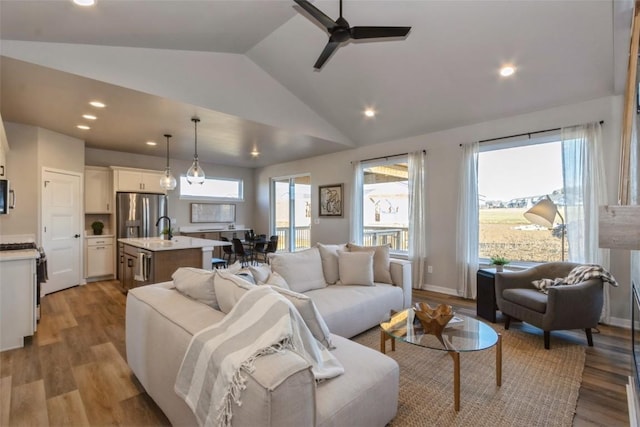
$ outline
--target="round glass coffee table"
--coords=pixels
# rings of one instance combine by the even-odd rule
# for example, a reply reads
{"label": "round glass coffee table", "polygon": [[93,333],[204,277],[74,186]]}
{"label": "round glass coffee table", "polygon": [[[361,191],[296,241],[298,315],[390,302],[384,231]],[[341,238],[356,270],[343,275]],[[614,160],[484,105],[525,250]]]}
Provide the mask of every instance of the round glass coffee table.
{"label": "round glass coffee table", "polygon": [[485,350],[496,346],[496,385],[501,387],[502,365],[502,336],[486,323],[468,316],[457,314],[447,325],[440,336],[424,333],[422,326],[415,315],[414,309],[410,308],[394,314],[389,321],[381,323],[381,352],[386,354],[386,341],[391,339],[392,351],[395,351],[395,339],[429,349],[445,351],[452,357],[454,365],[454,402],[456,411],[460,411],[460,353]]}

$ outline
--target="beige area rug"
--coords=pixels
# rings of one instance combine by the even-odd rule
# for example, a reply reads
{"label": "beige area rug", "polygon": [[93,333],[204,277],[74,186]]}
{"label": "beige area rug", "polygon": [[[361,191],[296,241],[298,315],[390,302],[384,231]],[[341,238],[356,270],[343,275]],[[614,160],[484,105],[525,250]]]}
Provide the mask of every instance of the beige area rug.
{"label": "beige area rug", "polygon": [[[503,358],[502,387],[496,386],[495,365],[495,347],[487,350],[461,354],[461,404],[459,413],[454,410],[453,391],[453,360],[446,352],[427,349],[397,341],[395,353],[390,350],[391,343],[387,341],[387,354],[400,364],[400,385],[398,413],[390,425],[398,427],[409,426],[572,426],[585,360],[585,350],[583,346],[559,340],[554,341],[551,350],[544,350],[542,337],[515,330],[499,330],[503,336]],[[354,338],[357,342],[380,351],[380,329],[374,328]]]}

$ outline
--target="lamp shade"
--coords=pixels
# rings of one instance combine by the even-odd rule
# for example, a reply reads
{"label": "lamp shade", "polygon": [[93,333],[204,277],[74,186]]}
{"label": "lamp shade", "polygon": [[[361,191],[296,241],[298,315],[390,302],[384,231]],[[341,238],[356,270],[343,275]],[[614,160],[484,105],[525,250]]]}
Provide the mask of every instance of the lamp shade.
{"label": "lamp shade", "polygon": [[166,151],[166,167],[164,176],[160,180],[160,186],[165,190],[174,190],[177,184],[176,180],[171,173],[169,162],[169,140],[172,135],[170,134],[164,134],[167,140]]}
{"label": "lamp shade", "polygon": [[199,164],[197,148],[197,125],[200,119],[196,117],[194,117],[190,120],[194,122],[194,136],[195,134],[194,142],[195,150],[194,159],[192,165],[187,172],[186,179],[189,184],[203,184],[205,180],[205,174]]}
{"label": "lamp shade", "polygon": [[547,198],[540,200],[532,207],[524,213],[524,217],[531,223],[548,228],[553,228],[555,218],[558,212],[557,207],[547,195]]}

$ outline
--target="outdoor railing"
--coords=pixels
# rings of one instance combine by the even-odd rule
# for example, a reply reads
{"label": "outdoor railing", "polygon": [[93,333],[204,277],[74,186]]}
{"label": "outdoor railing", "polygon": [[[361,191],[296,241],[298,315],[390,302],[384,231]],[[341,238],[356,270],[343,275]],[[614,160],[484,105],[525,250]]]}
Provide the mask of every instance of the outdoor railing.
{"label": "outdoor railing", "polygon": [[[396,227],[365,227],[363,234],[363,245],[368,246],[374,246],[386,244],[390,245],[392,251],[408,251],[408,228]],[[311,247],[310,226],[295,227],[295,246],[297,250]],[[289,227],[277,227],[276,232],[279,238],[278,243],[278,251],[289,251],[288,243],[289,241]]]}

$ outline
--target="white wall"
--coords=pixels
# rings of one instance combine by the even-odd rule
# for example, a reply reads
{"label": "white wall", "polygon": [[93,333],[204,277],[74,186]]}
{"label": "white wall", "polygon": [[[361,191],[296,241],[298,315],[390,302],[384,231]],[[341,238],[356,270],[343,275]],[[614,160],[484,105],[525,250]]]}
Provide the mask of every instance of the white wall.
{"label": "white wall", "polygon": [[[315,220],[318,212],[317,199],[318,185],[344,182],[346,197],[350,196],[353,181],[351,161],[427,149],[427,185],[429,208],[428,238],[429,242],[429,264],[433,266],[433,273],[427,275],[427,283],[431,288],[457,295],[456,289],[455,248],[459,165],[461,158],[460,144],[479,140],[604,120],[603,133],[610,203],[616,203],[622,97],[606,97],[587,102],[559,107],[528,114],[456,128],[448,130],[298,161],[269,166],[256,171],[256,208],[261,214],[254,217],[255,228],[268,230],[269,218],[262,213],[269,212],[269,183],[271,178],[310,172],[312,185],[312,215]],[[612,290],[612,317],[628,318],[629,252],[621,254],[613,252],[611,270],[621,284],[621,288]],[[345,217],[340,219],[322,218],[319,224],[312,224],[311,233],[312,242],[334,243],[348,241],[351,201],[345,200]]]}
{"label": "white wall", "polygon": [[[236,202],[236,224],[251,226],[254,219],[255,196],[254,187],[254,169],[209,164],[201,161],[200,164],[207,177],[221,177],[242,179],[244,183],[244,202]],[[93,166],[120,166],[164,171],[167,158],[88,148],[85,151],[85,164]],[[169,191],[169,216],[176,219],[174,227],[198,225],[190,223],[190,205],[192,201],[179,199],[178,187],[173,191]],[[170,166],[173,174],[178,181],[180,175],[184,175],[191,165],[190,161],[170,159]]]}
{"label": "white wall", "polygon": [[39,199],[42,168],[47,167],[55,169],[82,173],[84,168],[84,141],[41,128],[9,122],[4,122],[7,139],[10,148],[7,158],[7,173],[10,184],[16,195],[16,208],[11,210],[9,215],[0,216],[0,231],[3,235],[22,234],[32,234],[39,238],[40,203]]}
{"label": "white wall", "polygon": [[38,168],[38,128],[8,122],[4,122],[5,129],[10,149],[7,154],[7,176],[16,195],[16,209],[9,209],[9,215],[0,215],[0,233],[4,235],[27,234],[37,235],[38,225],[38,213],[39,205],[37,196],[39,179]]}

